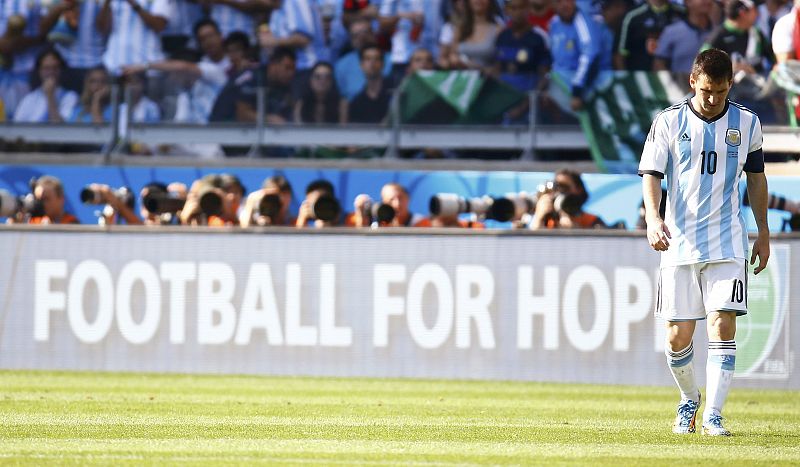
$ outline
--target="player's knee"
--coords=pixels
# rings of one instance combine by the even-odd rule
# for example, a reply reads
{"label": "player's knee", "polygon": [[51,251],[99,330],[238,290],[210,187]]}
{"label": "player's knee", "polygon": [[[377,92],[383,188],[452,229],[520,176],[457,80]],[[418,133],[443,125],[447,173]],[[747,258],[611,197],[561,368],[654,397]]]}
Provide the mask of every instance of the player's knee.
{"label": "player's knee", "polygon": [[723,340],[734,340],[736,328],[735,319],[735,314],[728,312],[716,312],[709,315],[710,336],[719,338]]}
{"label": "player's knee", "polygon": [[674,332],[667,332],[667,348],[673,352],[677,352],[684,349],[689,346],[692,341],[692,334],[680,332],[677,330]]}

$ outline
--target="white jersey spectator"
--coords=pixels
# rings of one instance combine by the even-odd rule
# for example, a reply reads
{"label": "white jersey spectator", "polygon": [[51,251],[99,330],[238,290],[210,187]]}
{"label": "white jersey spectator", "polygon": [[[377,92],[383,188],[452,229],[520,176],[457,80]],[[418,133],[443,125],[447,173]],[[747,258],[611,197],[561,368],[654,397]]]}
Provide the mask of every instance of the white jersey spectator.
{"label": "white jersey spectator", "polygon": [[56,44],[56,48],[64,58],[70,68],[87,69],[95,67],[101,64],[105,45],[105,39],[101,33],[96,29],[96,19],[101,7],[100,3],[96,1],[88,1],[84,0],[80,5],[80,21],[78,26],[77,37],[75,41],[70,45],[60,44]]}
{"label": "white jersey spectator", "polygon": [[[41,0],[2,0],[0,3],[0,36],[5,35],[8,21],[11,16],[18,15],[25,19],[25,28],[23,34],[27,37],[35,37],[39,35],[39,27],[42,17],[46,14],[46,10],[43,6]],[[27,78],[27,74],[33,70],[36,57],[41,51],[41,47],[35,46],[14,54],[13,57],[13,67],[11,71],[16,75],[21,75]]]}
{"label": "white jersey spectator", "polygon": [[421,45],[422,33],[424,26],[424,7],[423,0],[381,0],[379,12],[383,25],[387,21],[396,21],[392,38],[391,62],[395,65],[406,65],[415,49]]}
{"label": "white jersey spectator", "polygon": [[[25,96],[20,103],[14,115],[14,122],[43,123],[49,121],[49,116],[47,98],[41,87],[32,91]],[[68,120],[72,115],[74,109],[78,102],[78,95],[74,92],[58,87],[55,92],[55,97],[58,103],[59,113],[63,120]]]}
{"label": "white jersey spectator", "polygon": [[[231,32],[238,31],[244,32],[250,38],[251,42],[255,42],[255,23],[252,15],[227,5],[215,3],[211,8],[210,16],[218,25],[223,37],[227,37]],[[238,0],[239,3],[245,3],[245,0]]]}
{"label": "white jersey spectator", "polygon": [[274,37],[279,41],[297,34],[307,37],[310,41],[305,47],[297,48],[293,47],[297,58],[297,70],[308,70],[322,59],[327,59],[327,53],[324,41],[324,35],[318,5],[315,0],[283,0],[280,9],[273,11],[270,20],[270,29]]}
{"label": "white jersey spectator", "polygon": [[170,14],[170,0],[106,0],[104,7],[109,6],[111,10],[110,25],[110,34],[106,51],[103,57],[103,63],[112,75],[118,75],[124,66],[164,60],[161,44],[160,31],[148,26],[142,16],[146,14],[149,19],[160,18],[164,22],[161,29],[167,25],[166,21]]}
{"label": "white jersey spectator", "polygon": [[772,33],[772,47],[778,63],[782,63],[789,59],[797,59],[800,55],[800,43],[794,44],[795,28],[800,28],[800,24],[798,24],[798,17],[800,17],[800,0],[795,0],[795,6],[790,12],[779,19],[776,23]]}

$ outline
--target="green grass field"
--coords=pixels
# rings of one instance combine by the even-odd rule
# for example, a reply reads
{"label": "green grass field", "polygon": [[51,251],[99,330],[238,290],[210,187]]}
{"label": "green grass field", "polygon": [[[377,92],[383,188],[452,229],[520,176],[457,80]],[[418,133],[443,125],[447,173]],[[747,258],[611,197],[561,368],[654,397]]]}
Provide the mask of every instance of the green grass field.
{"label": "green grass field", "polygon": [[677,396],[673,388],[495,382],[204,376],[34,372],[1,371],[0,376],[0,464],[198,464],[449,465],[499,464],[686,465],[714,464],[758,465],[800,464],[800,392],[733,390],[726,411],[733,438],[710,438],[699,435],[675,436],[669,431]]}

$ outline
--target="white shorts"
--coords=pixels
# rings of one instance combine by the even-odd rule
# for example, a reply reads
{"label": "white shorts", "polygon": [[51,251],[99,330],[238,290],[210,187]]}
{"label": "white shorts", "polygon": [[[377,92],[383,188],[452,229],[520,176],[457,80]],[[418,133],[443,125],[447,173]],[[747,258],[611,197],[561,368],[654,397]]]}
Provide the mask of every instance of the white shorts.
{"label": "white shorts", "polygon": [[662,267],[660,271],[656,301],[655,314],[667,321],[684,321],[705,319],[708,313],[716,311],[734,311],[738,316],[747,314],[747,262],[743,259],[737,258],[721,261]]}

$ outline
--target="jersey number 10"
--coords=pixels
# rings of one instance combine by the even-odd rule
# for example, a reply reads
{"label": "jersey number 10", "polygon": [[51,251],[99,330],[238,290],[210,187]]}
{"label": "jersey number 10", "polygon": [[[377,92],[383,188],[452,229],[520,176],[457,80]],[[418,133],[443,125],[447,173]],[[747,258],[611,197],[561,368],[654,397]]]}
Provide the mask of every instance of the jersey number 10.
{"label": "jersey number 10", "polygon": [[716,172],[717,166],[717,152],[712,150],[707,153],[704,151],[701,152],[702,159],[701,164],[701,174],[708,174],[712,175]]}

